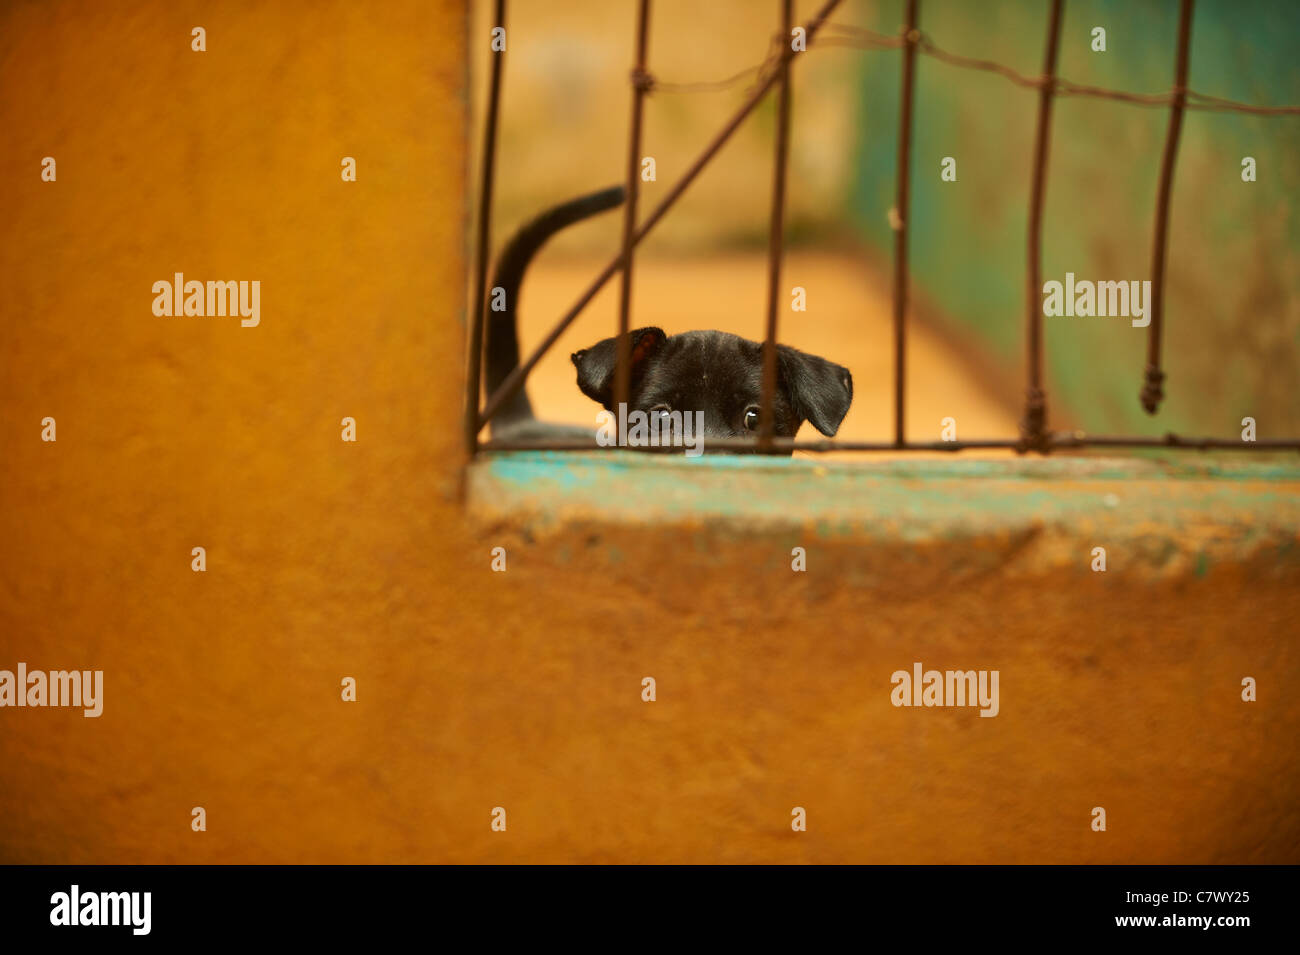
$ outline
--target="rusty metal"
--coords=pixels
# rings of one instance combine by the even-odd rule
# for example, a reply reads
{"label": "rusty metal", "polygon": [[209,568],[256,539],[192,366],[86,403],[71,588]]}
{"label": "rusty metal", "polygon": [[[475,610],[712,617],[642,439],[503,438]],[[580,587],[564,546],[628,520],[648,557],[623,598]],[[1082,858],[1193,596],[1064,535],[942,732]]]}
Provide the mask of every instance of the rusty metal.
{"label": "rusty metal", "polygon": [[[793,58],[794,52],[787,44],[773,71],[763,78],[745,102],[677,181],[634,233],[631,246],[637,246],[675,203],[767,93],[779,77],[779,66]],[[489,398],[477,424],[481,430],[502,405],[522,387],[525,377],[604,285],[622,265],[624,252],[620,251],[552,329],[537,348],[509,375]],[[827,0],[805,27],[806,38],[809,43],[841,0]]]}
{"label": "rusty metal", "polygon": [[[930,37],[922,33],[917,45],[920,53],[957,67],[995,73],[1022,87],[1041,89],[1045,82],[1041,76],[1028,76],[998,62],[960,55],[939,48]],[[1146,107],[1168,107],[1174,102],[1175,94],[1140,94],[1082,84],[1057,77],[1054,82],[1056,97],[1074,96],[1104,99]],[[904,40],[897,36],[847,24],[827,23],[827,30],[841,35],[823,36],[818,47],[847,47],[872,50],[898,49],[903,46]],[[1239,102],[1186,89],[1185,109],[1213,112],[1229,112],[1265,116],[1300,115],[1300,105],[1268,106]],[[751,67],[732,77],[714,84],[663,83],[662,87],[669,92],[693,92],[716,88],[722,88],[752,73],[756,67]]]}
{"label": "rusty metal", "polygon": [[635,64],[632,74],[632,96],[622,241],[622,261],[618,333],[615,341],[616,359],[614,383],[615,407],[626,406],[629,398],[631,351],[629,318],[634,260],[633,246],[638,198],[644,99],[652,84],[646,69],[650,0],[639,0],[638,11]]}
{"label": "rusty metal", "polygon": [[[907,451],[912,452],[948,452],[973,449],[1015,449],[1020,446],[1017,439],[999,439],[947,442],[911,443],[900,449],[891,442],[840,442],[822,439],[800,441],[789,437],[772,437],[771,451],[781,453],[794,450],[821,453],[848,451],[881,452]],[[683,453],[680,445],[639,446],[633,447],[601,446],[593,439],[560,438],[524,439],[491,439],[481,445],[482,451],[537,450],[563,451],[570,450],[631,450],[652,453]],[[714,438],[703,443],[707,450],[745,451],[762,453],[757,437]]]}
{"label": "rusty metal", "polygon": [[[1078,449],[1111,447],[1184,450],[1300,451],[1300,440],[1290,439],[1244,441],[1210,437],[1186,437],[1170,434],[1160,437],[1134,437],[1064,433],[1048,436],[1051,449]],[[910,442],[900,447],[891,442],[834,441],[827,439],[801,440],[785,437],[772,437],[770,450],[777,452],[797,451],[815,453],[848,452],[957,452],[965,450],[1023,450],[1023,440],[1018,438],[978,439],[962,441]],[[593,437],[589,439],[563,438],[516,439],[491,439],[480,444],[481,451],[545,450],[554,451],[599,450],[630,450],[654,453],[682,453],[681,445],[623,447],[598,445]],[[712,439],[704,443],[706,450],[761,451],[757,438],[740,437]]]}
{"label": "rusty metal", "polygon": [[[1163,98],[1101,90],[1061,81],[1056,74],[1064,0],[1051,0],[1043,75],[1026,79],[1003,65],[943,54],[916,28],[917,0],[908,0],[902,38],[855,29],[874,45],[904,50],[895,224],[895,436],[893,442],[801,441],[772,435],[769,409],[775,392],[777,308],[782,260],[790,101],[789,87],[791,0],[781,0],[785,40],[782,52],[761,64],[759,81],[741,106],[639,227],[635,224],[643,96],[659,87],[644,67],[650,0],[641,0],[628,165],[628,199],[621,250],[527,359],[490,396],[481,414],[476,413],[481,370],[492,181],[503,53],[494,56],[485,131],[476,270],[475,309],[471,316],[469,388],[465,428],[469,450],[599,450],[593,439],[494,439],[479,444],[478,432],[520,387],[533,367],[611,277],[623,270],[619,331],[622,340],[629,327],[633,250],[675,203],[773,85],[780,85],[768,275],[769,307],[765,341],[760,433],[756,436],[709,440],[709,449],[768,452],[951,452],[970,449],[1039,450],[1118,447],[1187,450],[1300,451],[1300,439],[1242,441],[1212,437],[1087,435],[1081,431],[1050,433],[1046,426],[1041,298],[1041,234],[1052,103],[1055,95],[1091,95],[1155,106]],[[1020,438],[908,443],[904,436],[908,218],[910,197],[910,159],[915,57],[918,50],[966,67],[999,72],[1040,92],[1028,234],[1027,392]],[[1193,1],[1182,0],[1174,94],[1159,186],[1153,268],[1153,310],[1143,404],[1152,412],[1161,398],[1160,348],[1169,203],[1182,114],[1185,109],[1218,109],[1276,115],[1300,111],[1300,107],[1255,107],[1193,93],[1186,85]],[[809,44],[840,0],[829,0],[805,27]],[[620,351],[616,395],[625,400],[629,369],[626,349]],[[496,25],[504,26],[504,0],[496,0]],[[672,452],[679,447],[638,448],[650,452]]]}
{"label": "rusty metal", "polygon": [[1160,448],[1200,450],[1219,449],[1254,451],[1300,450],[1300,439],[1262,439],[1248,442],[1240,440],[1209,437],[1186,437],[1170,433],[1160,437],[1146,437],[1099,435],[1090,435],[1079,433],[1067,433],[1052,436],[1053,447],[1077,449],[1108,447]]}
{"label": "rusty metal", "polygon": [[896,199],[891,225],[895,233],[893,299],[894,365],[894,445],[901,448],[905,445],[906,313],[908,293],[907,225],[910,214],[910,168],[916,46],[920,36],[917,26],[918,0],[907,0],[903,52],[900,120],[897,161]]}
{"label": "rusty metal", "polygon": [[[467,453],[472,458],[478,449],[479,411],[483,350],[493,182],[502,69],[505,51],[492,51],[491,81],[488,96],[482,156],[480,194],[477,222],[477,240],[472,310],[469,316],[468,341],[469,355],[468,359],[464,429]],[[494,28],[505,28],[505,0],[495,0]]]}
{"label": "rusty metal", "polygon": [[[768,272],[768,310],[764,347],[759,419],[759,450],[771,450],[774,427],[772,405],[777,379],[777,320],[783,250],[784,214],[789,146],[790,106],[789,60],[782,61],[778,83],[777,123],[769,243]],[[793,0],[780,0],[783,43],[792,44]]]}
{"label": "rusty metal", "polygon": [[1167,255],[1167,232],[1173,173],[1181,129],[1186,93],[1193,0],[1181,0],[1179,20],[1174,99],[1171,109],[1164,150],[1158,192],[1152,263],[1151,315],[1148,336],[1147,363],[1144,372],[1144,383],[1140,393],[1141,404],[1148,414],[1155,414],[1163,398],[1164,373],[1161,367],[1161,342],[1164,307],[1164,284]]}
{"label": "rusty metal", "polygon": [[1041,226],[1053,96],[1061,27],[1063,0],[1051,0],[1043,74],[1043,84],[1040,88],[1027,243],[1027,312],[1026,335],[1027,379],[1024,418],[1021,423],[1022,440],[1027,449],[1048,451],[1046,399],[1043,383],[1043,315],[1041,295]]}

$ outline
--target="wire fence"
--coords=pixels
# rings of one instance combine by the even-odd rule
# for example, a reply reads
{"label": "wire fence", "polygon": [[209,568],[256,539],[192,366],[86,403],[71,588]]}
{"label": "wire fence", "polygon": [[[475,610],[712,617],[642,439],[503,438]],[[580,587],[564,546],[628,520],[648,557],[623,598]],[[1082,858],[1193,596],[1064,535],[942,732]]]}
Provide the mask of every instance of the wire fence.
{"label": "wire fence", "polygon": [[[524,385],[527,376],[611,277],[621,274],[614,404],[627,403],[630,386],[630,306],[635,250],[774,86],[778,97],[768,265],[768,302],[758,436],[710,441],[711,449],[773,452],[1014,450],[1021,453],[1101,447],[1266,450],[1300,450],[1300,439],[1246,441],[1167,434],[1161,437],[1111,436],[1049,430],[1043,374],[1043,311],[1041,303],[1041,235],[1052,105],[1058,96],[1091,97],[1146,107],[1167,107],[1170,112],[1162,160],[1153,237],[1151,316],[1140,402],[1153,415],[1164,396],[1161,354],[1169,208],[1183,113],[1192,110],[1272,116],[1300,115],[1300,105],[1266,106],[1235,102],[1186,88],[1194,0],[1180,0],[1174,84],[1167,94],[1139,94],[1074,83],[1055,75],[1064,0],[1050,0],[1043,69],[1039,77],[1027,76],[1006,65],[944,51],[919,29],[919,0],[905,0],[905,22],[897,36],[827,20],[842,0],[828,0],[803,27],[803,50],[792,43],[792,0],[777,0],[781,22],[762,61],[718,81],[668,82],[655,77],[647,68],[646,55],[652,0],[638,0],[624,215],[621,249],[533,351],[511,372],[480,408],[480,396],[493,176],[504,50],[493,52],[485,122],[479,195],[473,312],[470,317],[465,434],[469,455],[481,450],[591,450],[596,440],[548,439],[479,441],[480,432]],[[1027,241],[1026,383],[1024,412],[1017,438],[909,443],[904,435],[908,287],[908,227],[916,55],[920,53],[958,68],[990,72],[1039,93]],[[890,443],[800,439],[773,437],[771,408],[776,385],[777,302],[783,256],[783,230],[791,105],[789,71],[794,58],[814,49],[837,46],[902,52],[902,77],[895,206],[889,213],[895,236],[893,290],[894,440]],[[642,126],[645,98],[653,93],[682,94],[720,92],[748,82],[744,102],[643,220],[637,224]],[[494,0],[494,28],[505,29],[506,0]]]}

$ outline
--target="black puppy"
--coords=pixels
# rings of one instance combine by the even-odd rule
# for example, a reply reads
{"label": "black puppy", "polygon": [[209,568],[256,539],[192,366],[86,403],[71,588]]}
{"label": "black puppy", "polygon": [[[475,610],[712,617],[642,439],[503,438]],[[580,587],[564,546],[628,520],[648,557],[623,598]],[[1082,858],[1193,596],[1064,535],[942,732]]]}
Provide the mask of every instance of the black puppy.
{"label": "black puppy", "polygon": [[[720,331],[695,331],[669,336],[655,326],[630,331],[632,357],[628,411],[668,417],[673,412],[703,412],[703,438],[735,437],[758,431],[764,345]],[[544,213],[518,232],[499,258],[493,285],[504,290],[506,309],[489,313],[486,380],[490,392],[519,364],[519,352],[515,318],[520,284],[529,261],[550,236],[565,226],[622,204],[623,188],[615,187],[567,202]],[[851,374],[842,366],[784,345],[778,345],[778,379],[773,399],[774,435],[792,438],[805,420],[826,436],[834,436],[853,399]],[[572,354],[580,391],[615,413],[612,394],[617,340],[612,337]],[[592,436],[594,430],[538,423],[522,388],[493,419],[494,437]]]}

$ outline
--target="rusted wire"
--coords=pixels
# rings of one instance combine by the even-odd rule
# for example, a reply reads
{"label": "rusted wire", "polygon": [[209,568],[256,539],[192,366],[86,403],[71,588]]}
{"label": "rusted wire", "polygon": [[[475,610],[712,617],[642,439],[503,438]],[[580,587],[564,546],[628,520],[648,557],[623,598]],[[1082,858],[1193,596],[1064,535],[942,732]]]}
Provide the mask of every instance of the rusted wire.
{"label": "rusted wire", "polygon": [[[1208,437],[1185,437],[1170,433],[1159,437],[1088,435],[1077,433],[1060,433],[1047,437],[1049,449],[1055,450],[1115,447],[1144,449],[1195,450],[1236,450],[1250,452],[1300,451],[1300,440],[1289,439],[1246,441]],[[965,450],[1010,450],[1023,453],[1026,449],[1023,440],[1002,438],[959,441],[909,442],[900,447],[892,442],[837,441],[827,439],[801,440],[785,437],[772,437],[771,450],[778,452],[797,451],[815,453],[850,452],[957,452]],[[480,447],[482,451],[510,451],[525,450],[570,451],[632,450],[650,453],[682,454],[681,445],[664,444],[657,446],[600,446],[593,437],[589,439],[565,438],[516,439],[493,439],[483,442]],[[759,451],[758,442],[752,438],[720,438],[705,441],[703,445],[706,450],[731,451]]]}
{"label": "rusted wire", "polygon": [[[1185,87],[1193,0],[1182,0],[1176,84],[1168,95],[1134,94],[1075,84],[1054,76],[1062,0],[1052,0],[1045,71],[1039,78],[1027,77],[1005,65],[947,53],[914,28],[916,0],[908,2],[908,23],[899,37],[825,21],[841,0],[829,0],[804,27],[809,50],[822,27],[844,35],[822,37],[817,45],[905,50],[903,121],[907,136],[900,136],[899,193],[896,209],[901,252],[896,261],[895,336],[896,344],[895,440],[891,442],[800,441],[769,435],[709,441],[717,450],[810,451],[957,451],[968,449],[1050,450],[1054,448],[1108,447],[1300,451],[1300,439],[1245,441],[1212,438],[1100,436],[1047,432],[1042,383],[1041,313],[1037,291],[1040,276],[1041,220],[1051,102],[1054,96],[1091,96],[1142,105],[1173,107],[1157,206],[1156,272],[1148,367],[1159,370],[1159,336],[1169,194],[1182,110],[1191,109],[1270,115],[1300,115],[1300,106],[1255,106],[1197,93]],[[906,348],[901,315],[905,315],[908,164],[903,145],[910,146],[911,79],[906,65],[918,51],[955,66],[998,73],[1018,85],[1040,90],[1040,107],[1029,237],[1029,384],[1025,421],[1020,439],[909,443],[903,438],[903,356]],[[636,172],[639,149],[639,120],[634,117],[628,192],[631,208],[625,219],[624,246],[536,349],[489,397],[481,415],[476,412],[481,370],[492,183],[503,52],[494,55],[485,132],[476,271],[475,307],[471,317],[466,434],[469,450],[577,450],[598,448],[593,439],[492,440],[479,444],[478,433],[506,401],[520,389],[529,372],[615,272],[624,269],[625,283],[619,331],[627,332],[632,251],[666,213],[775,83],[782,81],[783,99],[788,96],[788,67],[794,51],[784,39],[761,63],[715,83],[676,84],[660,81],[645,70],[645,30],[649,0],[642,0],[642,17],[638,37],[638,64],[632,73],[635,114],[644,95],[653,92],[698,92],[728,88],[748,76],[758,77],[741,108],[707,146],[638,229],[635,225]],[[778,288],[784,199],[784,168],[774,179],[773,231],[769,252],[769,323],[765,343],[763,420],[767,420],[773,387],[768,384],[768,355],[775,353],[774,289]],[[778,134],[778,167],[785,166],[788,132]],[[496,0],[496,25],[504,26],[505,0]],[[788,98],[784,101],[782,125],[788,124]],[[788,14],[783,36],[790,35]]]}
{"label": "rusted wire", "polygon": [[1043,72],[1044,83],[1040,87],[1027,239],[1027,280],[1026,345],[1027,377],[1024,418],[1021,423],[1022,436],[1027,446],[1036,450],[1047,450],[1046,431],[1046,396],[1043,384],[1043,309],[1039,291],[1041,287],[1041,230],[1054,84],[1061,28],[1063,0],[1051,0]]}
{"label": "rusted wire", "polygon": [[1191,26],[1193,14],[1193,0],[1181,0],[1177,43],[1175,88],[1178,92],[1171,109],[1158,189],[1152,260],[1151,316],[1148,332],[1148,351],[1140,402],[1148,414],[1155,414],[1163,397],[1164,372],[1161,367],[1161,338],[1164,310],[1164,291],[1167,254],[1169,210],[1173,175],[1181,129],[1188,68]]}
{"label": "rusted wire", "polygon": [[[921,53],[957,67],[995,73],[1024,88],[1039,89],[1047,82],[1043,77],[1027,76],[1004,64],[954,53],[938,47],[927,34],[922,32],[916,46]],[[843,47],[880,50],[900,49],[906,45],[905,38],[846,24],[828,23],[822,36],[808,47]],[[1172,105],[1179,94],[1179,87],[1163,94],[1142,94],[1081,84],[1058,77],[1051,81],[1056,95],[1063,97],[1087,97],[1105,99],[1148,107],[1167,107]],[[1234,112],[1264,116],[1300,115],[1300,105],[1269,106],[1243,103],[1182,88],[1181,92],[1185,99],[1184,109],[1213,112]],[[655,79],[655,90],[668,93],[702,93],[723,91],[760,72],[772,59],[768,58],[724,79],[710,82],[678,83]]]}
{"label": "rusted wire", "polygon": [[1052,438],[1053,447],[1075,449],[1080,448],[1101,447],[1168,448],[1173,449],[1267,451],[1292,450],[1300,451],[1300,439],[1262,439],[1248,442],[1239,440],[1208,437],[1186,437],[1171,433],[1158,437],[1144,437],[1101,435],[1090,435],[1080,432],[1055,434]]}
{"label": "rusted wire", "polygon": [[[778,73],[773,71],[766,77],[677,181],[637,229],[632,238],[632,247],[637,246],[663,217],[753,110],[776,81]],[[621,266],[624,254],[621,250],[551,330],[529,357],[513,370],[490,397],[478,421],[479,429],[487,424],[504,403],[521,388],[527,375],[584,308]],[[826,0],[823,6],[804,27],[806,37],[810,42],[841,0]],[[782,53],[782,60],[787,61],[794,56],[794,50],[787,44]]]}
{"label": "rusted wire", "polygon": [[665,81],[656,76],[652,78],[652,91],[674,94],[686,94],[719,92],[727,90],[747,79],[756,84],[781,60],[782,51],[785,41],[780,34],[773,34],[769,41],[768,52],[763,60],[720,80],[712,81],[680,82]]}
{"label": "rusted wire", "polygon": [[908,292],[907,228],[910,216],[910,175],[916,44],[920,36],[917,26],[918,0],[907,0],[901,83],[901,101],[897,159],[895,204],[890,224],[894,230],[893,330],[894,340],[894,423],[895,445],[901,447],[905,441],[906,315]]}
{"label": "rusted wire", "polygon": [[[472,311],[469,316],[466,403],[464,414],[464,433],[467,453],[472,458],[478,447],[479,413],[486,301],[492,198],[501,80],[505,50],[493,51],[490,83],[484,132],[479,203],[477,221],[477,240]],[[505,19],[505,0],[495,0],[494,31],[498,28],[504,31]]]}
{"label": "rusted wire", "polygon": [[[1258,115],[1300,115],[1300,106],[1261,106],[1242,103],[1195,92],[1191,90],[1183,90],[1186,96],[1197,101],[1187,104],[1186,108],[1205,111],[1227,111]],[[1166,98],[1172,101],[1173,94]]]}
{"label": "rusted wire", "polygon": [[[777,320],[783,250],[784,214],[788,161],[791,96],[788,60],[783,60],[779,69],[777,93],[777,119],[769,243],[768,274],[768,311],[763,353],[763,367],[759,419],[759,449],[768,452],[771,448],[775,425],[772,406],[777,377]],[[793,0],[779,0],[782,20],[782,32],[790,43],[793,23]]]}
{"label": "rusted wire", "polygon": [[632,95],[622,240],[622,264],[618,332],[615,342],[616,360],[614,383],[614,407],[626,406],[629,399],[631,354],[630,327],[630,308],[634,261],[633,246],[639,191],[644,98],[654,82],[646,70],[650,0],[639,0],[636,40],[636,59],[632,74]]}

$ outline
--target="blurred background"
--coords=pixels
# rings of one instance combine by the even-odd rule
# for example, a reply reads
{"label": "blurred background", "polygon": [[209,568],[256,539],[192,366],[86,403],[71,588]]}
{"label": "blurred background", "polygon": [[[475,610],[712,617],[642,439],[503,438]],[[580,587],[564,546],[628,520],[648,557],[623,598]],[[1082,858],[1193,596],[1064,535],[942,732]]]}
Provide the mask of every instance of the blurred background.
{"label": "blurred background", "polygon": [[[1300,236],[1293,203],[1300,190],[1300,119],[1189,111],[1185,116],[1171,207],[1164,345],[1167,399],[1154,419],[1138,405],[1148,333],[1116,318],[1046,318],[1046,371],[1051,425],[1101,433],[1239,435],[1242,416],[1256,417],[1261,438],[1300,434],[1300,407],[1293,390],[1300,364]],[[1026,229],[1037,95],[998,75],[959,68],[921,54],[917,69],[910,252],[912,274],[907,429],[911,440],[936,440],[941,417],[955,416],[960,437],[1015,436],[1023,392]],[[832,26],[794,63],[792,131],[780,339],[850,366],[857,392],[840,437],[873,441],[892,437],[891,266],[901,53],[853,46]],[[523,220],[561,200],[624,179],[636,3],[518,0],[509,9],[493,235],[495,250]],[[776,102],[768,96],[638,250],[632,326],[656,324],[671,332],[714,327],[760,340],[766,311],[765,264]],[[1169,110],[1074,96],[1055,102],[1044,214],[1043,279],[1149,280],[1156,188]],[[1195,7],[1189,86],[1198,92],[1258,104],[1300,103],[1299,5],[1275,0],[1202,0]],[[1178,4],[1074,0],[1065,6],[1058,75],[1078,83],[1140,93],[1167,93],[1173,83]],[[651,17],[648,69],[663,84],[706,84],[731,77],[762,60],[779,22],[778,2],[655,0]],[[1048,4],[1002,1],[925,0],[919,26],[942,50],[1001,62],[1030,77],[1041,70]],[[642,214],[654,206],[746,96],[753,73],[722,90],[654,91],[646,103],[643,153],[657,159],[657,182],[642,183]],[[618,249],[621,213],[611,213],[563,233],[536,261],[522,297],[523,347],[532,348]],[[542,416],[586,422],[596,407],[575,389],[568,353],[614,333],[618,282],[612,280],[538,367],[529,386]],[[902,0],[846,0],[830,20],[895,35],[904,19]],[[471,180],[476,184],[488,45],[473,42]],[[492,3],[473,4],[472,36],[489,34]],[[796,284],[808,289],[808,312],[791,312],[787,291]],[[957,182],[940,181],[940,162],[949,155],[957,160]],[[1241,159],[1257,160],[1257,182],[1241,182]],[[805,23],[821,4],[799,0],[795,21]],[[1106,29],[1106,52],[1092,51],[1092,29]]]}

